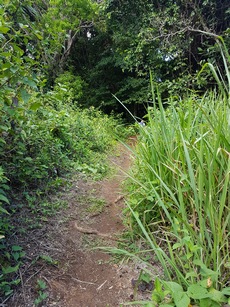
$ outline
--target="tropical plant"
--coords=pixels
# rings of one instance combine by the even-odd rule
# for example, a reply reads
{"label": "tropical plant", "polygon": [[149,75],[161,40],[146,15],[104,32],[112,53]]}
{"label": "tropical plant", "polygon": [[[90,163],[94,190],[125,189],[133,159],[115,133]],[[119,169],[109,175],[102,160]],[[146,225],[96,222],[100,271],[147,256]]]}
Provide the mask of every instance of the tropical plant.
{"label": "tropical plant", "polygon": [[[161,294],[153,292],[152,301],[145,306],[186,306],[199,302],[200,306],[218,306],[229,301],[230,260],[229,256],[230,234],[229,190],[230,160],[229,104],[225,94],[221,96],[215,92],[210,92],[203,96],[192,95],[185,100],[180,100],[175,97],[171,97],[166,104],[162,103],[160,92],[155,90],[152,82],[153,103],[149,106],[146,118],[147,125],[143,126],[139,125],[139,136],[136,148],[133,153],[135,157],[135,165],[129,176],[128,183],[129,197],[127,203],[128,222],[131,227],[132,237],[143,240],[143,248],[132,253],[121,249],[112,249],[113,252],[126,255],[135,259],[143,259],[143,255],[151,253],[156,256],[164,271],[164,276],[161,276],[161,285],[167,290],[159,290]],[[155,272],[152,273],[150,264],[145,262],[147,266],[147,271],[156,279]],[[165,277],[167,281],[162,281]]]}

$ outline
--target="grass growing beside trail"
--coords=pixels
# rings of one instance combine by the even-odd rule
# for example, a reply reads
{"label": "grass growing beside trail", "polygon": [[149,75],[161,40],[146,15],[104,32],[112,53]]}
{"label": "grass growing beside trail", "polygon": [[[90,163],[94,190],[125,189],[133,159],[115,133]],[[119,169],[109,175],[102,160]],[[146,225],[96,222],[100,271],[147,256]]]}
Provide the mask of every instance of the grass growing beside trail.
{"label": "grass growing beside trail", "polygon": [[[159,108],[154,106],[149,108],[147,116],[148,125],[140,128],[139,140],[135,153],[135,165],[130,176],[128,207],[130,211],[131,226],[136,236],[141,237],[150,250],[155,254],[164,269],[165,277],[169,282],[159,282],[153,293],[153,302],[151,306],[186,306],[197,303],[201,306],[220,306],[228,301],[230,296],[230,213],[229,206],[230,202],[229,185],[230,163],[230,124],[229,109],[225,99],[218,97],[214,92],[201,97],[193,96],[185,101],[170,101],[169,107],[164,108],[158,96]],[[167,305],[156,305],[161,302]]]}

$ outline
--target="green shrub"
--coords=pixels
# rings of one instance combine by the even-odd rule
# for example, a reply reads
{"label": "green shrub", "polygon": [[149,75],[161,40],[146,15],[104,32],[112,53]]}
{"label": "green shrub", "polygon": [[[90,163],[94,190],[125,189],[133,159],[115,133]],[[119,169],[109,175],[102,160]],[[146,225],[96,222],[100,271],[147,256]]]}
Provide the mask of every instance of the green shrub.
{"label": "green shrub", "polygon": [[[84,111],[62,103],[62,108],[54,108],[51,104],[50,92],[43,97],[44,102],[42,103],[35,97],[31,103],[30,107],[23,105],[15,109],[13,119],[12,116],[8,116],[8,123],[14,121],[14,128],[9,124],[8,130],[4,133],[3,142],[1,149],[1,153],[3,157],[3,167],[5,172],[10,180],[11,184],[37,185],[44,180],[54,176],[56,168],[60,172],[64,172],[69,170],[75,165],[87,164],[92,166],[97,164],[101,155],[113,144],[113,131],[116,125],[116,121],[93,109],[94,108]],[[60,101],[55,100],[54,105],[61,104]]]}

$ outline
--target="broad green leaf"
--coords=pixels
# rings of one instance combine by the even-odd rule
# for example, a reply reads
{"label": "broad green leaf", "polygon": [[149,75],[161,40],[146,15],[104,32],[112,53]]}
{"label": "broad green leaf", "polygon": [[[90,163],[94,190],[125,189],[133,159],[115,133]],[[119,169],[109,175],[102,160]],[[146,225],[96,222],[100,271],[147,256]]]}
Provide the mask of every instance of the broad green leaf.
{"label": "broad green leaf", "polygon": [[141,276],[141,280],[142,280],[148,283],[152,280],[149,274],[147,273],[142,273]]}
{"label": "broad green leaf", "polygon": [[28,85],[33,88],[36,89],[37,87],[36,83],[34,83],[36,82],[32,80],[27,78],[26,76],[25,78],[23,78],[22,82],[27,85]]}
{"label": "broad green leaf", "polygon": [[182,307],[189,306],[190,300],[188,296],[185,292],[178,292],[173,294],[174,301],[177,307]]}
{"label": "broad green leaf", "polygon": [[198,275],[195,271],[191,271],[191,272],[186,273],[186,275],[185,279],[188,279],[190,277],[197,277]]}
{"label": "broad green leaf", "polygon": [[205,264],[200,260],[196,259],[195,261],[194,259],[194,264],[200,266],[201,270],[200,272],[202,276],[207,277],[211,277],[212,281],[217,281],[218,277],[218,272],[216,272],[207,268]]}
{"label": "broad green leaf", "polygon": [[1,184],[2,188],[5,190],[10,190],[10,187],[9,186],[5,184]]}
{"label": "broad green leaf", "polygon": [[182,246],[184,244],[179,243],[175,243],[172,248],[173,248],[173,250],[178,248]]}
{"label": "broad green leaf", "polygon": [[36,35],[38,39],[42,40],[43,39],[42,35],[38,34],[40,33],[35,33],[35,35]]}
{"label": "broad green leaf", "polygon": [[17,44],[12,44],[13,47],[15,51],[19,53],[20,57],[21,56],[25,53],[24,52]]}
{"label": "broad green leaf", "polygon": [[6,34],[10,29],[10,28],[4,26],[0,26],[0,33]]}
{"label": "broad green leaf", "polygon": [[199,307],[220,307],[220,304],[214,301],[213,301],[209,298],[204,298],[206,299],[202,299],[201,298]]}
{"label": "broad green leaf", "polygon": [[11,65],[8,61],[8,63],[6,63],[0,66],[0,69],[3,71],[8,69],[12,66]]}
{"label": "broad green leaf", "polygon": [[12,54],[9,52],[3,52],[2,51],[1,56],[6,57],[10,57]]}
{"label": "broad green leaf", "polygon": [[22,247],[21,246],[13,245],[12,247],[12,251],[21,251],[22,249]]}
{"label": "broad green leaf", "polygon": [[162,293],[162,286],[159,279],[157,278],[156,277],[154,284],[155,289],[158,293]]}
{"label": "broad green leaf", "polygon": [[201,299],[209,297],[209,293],[208,293],[207,289],[198,284],[194,284],[194,285],[189,286],[187,292],[188,296],[194,299]]}
{"label": "broad green leaf", "polygon": [[8,131],[9,129],[9,127],[7,126],[0,125],[0,130]]}
{"label": "broad green leaf", "polygon": [[39,288],[43,290],[47,288],[47,286],[45,282],[43,280],[39,279],[37,281]]}
{"label": "broad green leaf", "polygon": [[12,253],[12,255],[15,261],[17,262],[20,257],[20,253],[16,252]]}
{"label": "broad green leaf", "polygon": [[10,295],[12,292],[13,294],[13,289],[10,288],[10,286],[6,287],[8,288],[4,288],[4,294],[6,297]]}
{"label": "broad green leaf", "polygon": [[181,292],[183,292],[183,289],[181,285],[175,282],[163,282],[170,290],[172,293]]}
{"label": "broad green leaf", "polygon": [[3,274],[8,274],[17,272],[19,268],[19,264],[15,265],[17,266],[12,267],[10,266],[5,268],[3,266],[2,269]]}
{"label": "broad green leaf", "polygon": [[210,288],[212,284],[212,280],[209,276],[208,278],[201,280],[199,283],[200,286],[207,289],[208,288]]}
{"label": "broad green leaf", "polygon": [[223,293],[215,289],[211,289],[209,292],[209,297],[214,301],[219,302],[223,302],[221,303],[227,302],[227,299]]}
{"label": "broad green leaf", "polygon": [[19,70],[19,66],[18,66],[14,65],[16,66],[11,66],[10,69],[11,72],[15,73]]}
{"label": "broad green leaf", "polygon": [[57,261],[53,259],[49,256],[45,255],[40,255],[40,258],[47,262],[47,263],[55,265],[53,264],[57,264]]}
{"label": "broad green leaf", "polygon": [[29,91],[24,90],[26,89],[21,89],[20,92],[22,100],[26,103],[28,102],[31,96],[28,92]]}
{"label": "broad green leaf", "polygon": [[35,111],[39,109],[42,105],[41,103],[37,102],[38,103],[33,103],[30,107],[31,110]]}
{"label": "broad green leaf", "polygon": [[4,144],[6,144],[5,140],[4,140],[0,138],[0,142]]}

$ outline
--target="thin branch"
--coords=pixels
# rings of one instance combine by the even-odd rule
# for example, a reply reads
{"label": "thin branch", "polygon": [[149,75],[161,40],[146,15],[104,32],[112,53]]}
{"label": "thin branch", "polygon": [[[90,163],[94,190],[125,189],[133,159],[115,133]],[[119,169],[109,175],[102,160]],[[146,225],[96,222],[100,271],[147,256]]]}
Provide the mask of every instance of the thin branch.
{"label": "thin branch", "polygon": [[220,39],[220,36],[211,32],[205,31],[199,29],[195,29],[190,27],[187,27],[187,29],[188,31],[200,33],[205,35],[213,37],[218,40]]}
{"label": "thin branch", "polygon": [[82,283],[92,285],[97,285],[95,283],[91,282],[83,281],[73,277],[71,277],[71,279],[80,283]]}
{"label": "thin branch", "polygon": [[151,40],[148,41],[150,41],[158,39],[167,38],[169,38],[182,33],[189,32],[193,32],[200,33],[205,35],[210,36],[214,38],[219,41],[220,40],[220,36],[214,33],[198,29],[195,29],[189,26],[186,27],[178,31],[167,34],[163,34],[155,37]]}

